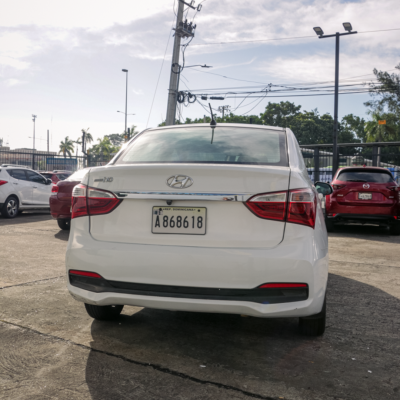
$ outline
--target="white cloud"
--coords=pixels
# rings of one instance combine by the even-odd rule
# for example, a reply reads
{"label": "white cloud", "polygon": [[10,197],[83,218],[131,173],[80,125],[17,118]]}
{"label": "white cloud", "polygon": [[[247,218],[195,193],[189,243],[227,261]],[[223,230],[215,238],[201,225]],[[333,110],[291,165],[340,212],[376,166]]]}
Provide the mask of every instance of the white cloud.
{"label": "white cloud", "polygon": [[13,86],[20,85],[24,83],[24,81],[18,79],[12,78],[8,79],[6,79],[5,82],[6,86],[11,86],[9,87]]}
{"label": "white cloud", "polygon": [[[316,55],[304,57],[279,57],[272,59],[257,66],[258,72],[273,78],[276,81],[298,83],[303,83],[321,81],[334,81],[334,70],[335,66],[334,59],[334,54],[316,54]],[[386,70],[394,68],[398,62],[398,58],[394,57],[387,57],[383,59],[378,55],[364,54],[341,54],[340,61],[339,74],[341,79],[353,77],[360,77],[357,81],[368,81],[374,78],[372,71],[372,66],[380,70]],[[372,74],[369,76],[362,76],[362,75]]]}

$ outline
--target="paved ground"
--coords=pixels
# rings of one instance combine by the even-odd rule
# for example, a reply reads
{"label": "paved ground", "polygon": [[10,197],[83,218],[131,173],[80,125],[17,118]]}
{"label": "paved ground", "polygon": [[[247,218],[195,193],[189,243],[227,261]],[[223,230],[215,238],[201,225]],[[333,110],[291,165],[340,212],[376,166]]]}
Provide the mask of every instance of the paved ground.
{"label": "paved ground", "polygon": [[63,255],[69,234],[60,230],[47,214],[23,214],[13,221],[0,219],[0,399],[119,399],[303,399],[400,399],[400,280],[399,237],[391,237],[385,229],[372,227],[346,227],[330,236],[330,273],[328,295],[328,327],[323,338],[311,339],[298,336],[296,319],[265,320],[227,315],[174,312],[126,307],[118,322],[97,322],[88,317],[82,304],[73,300],[66,291]]}

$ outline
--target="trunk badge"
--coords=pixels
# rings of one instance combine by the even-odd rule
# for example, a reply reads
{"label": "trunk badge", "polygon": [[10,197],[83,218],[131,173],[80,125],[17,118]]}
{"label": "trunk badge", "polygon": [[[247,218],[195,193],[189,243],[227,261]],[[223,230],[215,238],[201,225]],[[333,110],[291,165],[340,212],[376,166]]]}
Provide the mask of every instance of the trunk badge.
{"label": "trunk badge", "polygon": [[176,175],[169,177],[166,181],[166,183],[169,187],[177,189],[184,189],[189,187],[193,185],[193,181],[190,177],[183,175]]}
{"label": "trunk badge", "polygon": [[370,185],[366,183],[367,184],[363,184],[363,188],[366,189],[370,188]]}

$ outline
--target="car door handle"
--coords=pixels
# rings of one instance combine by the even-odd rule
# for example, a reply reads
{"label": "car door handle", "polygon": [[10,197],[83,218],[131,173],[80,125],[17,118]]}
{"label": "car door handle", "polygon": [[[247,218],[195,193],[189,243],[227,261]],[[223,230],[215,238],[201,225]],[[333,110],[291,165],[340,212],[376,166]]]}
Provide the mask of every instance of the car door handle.
{"label": "car door handle", "polygon": [[17,185],[19,184],[14,182],[14,183],[12,184]]}
{"label": "car door handle", "polygon": [[35,186],[33,186],[33,188],[38,188]]}

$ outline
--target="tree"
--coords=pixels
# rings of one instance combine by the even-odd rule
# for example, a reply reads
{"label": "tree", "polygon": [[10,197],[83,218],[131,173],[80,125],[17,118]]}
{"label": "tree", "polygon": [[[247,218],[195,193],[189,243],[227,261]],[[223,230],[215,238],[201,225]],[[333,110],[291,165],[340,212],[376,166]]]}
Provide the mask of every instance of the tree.
{"label": "tree", "polygon": [[365,122],[364,118],[361,118],[352,114],[347,114],[349,115],[344,116],[340,124],[339,143],[346,143],[346,139],[341,137],[341,132],[351,132],[354,138],[355,138],[363,143],[367,141],[366,137],[365,126]]}
{"label": "tree", "polygon": [[70,158],[72,157],[72,153],[74,149],[74,141],[73,141],[67,136],[63,142],[62,140],[59,146],[59,150],[58,154],[63,153],[65,159],[67,153]]}
{"label": "tree", "polygon": [[[400,74],[393,73],[393,74],[375,69],[373,71],[379,83],[370,83],[370,93],[373,99],[365,103],[364,104],[374,110],[382,112],[386,106],[388,111],[393,113],[400,117]],[[400,63],[394,68],[400,70]]]}
{"label": "tree", "polygon": [[372,116],[372,120],[365,122],[365,130],[366,134],[367,142],[376,142],[389,141],[395,139],[396,133],[396,128],[388,124],[379,124],[379,120],[385,120],[385,115],[381,114],[376,111],[368,113]]}

